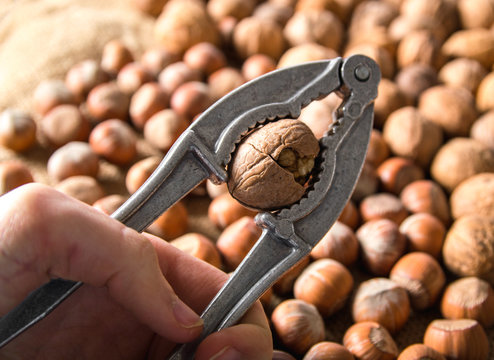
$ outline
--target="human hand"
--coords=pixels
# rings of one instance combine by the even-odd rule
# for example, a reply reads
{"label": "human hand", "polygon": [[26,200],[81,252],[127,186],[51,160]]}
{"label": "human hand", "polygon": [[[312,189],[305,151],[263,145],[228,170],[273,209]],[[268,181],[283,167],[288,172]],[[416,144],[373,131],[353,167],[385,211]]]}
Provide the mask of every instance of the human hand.
{"label": "human hand", "polygon": [[[202,322],[196,313],[202,311],[228,277],[223,272],[176,249],[161,239],[148,235],[140,234],[86,205],[43,185],[29,184],[0,197],[0,316],[9,311],[32,291],[52,278],[61,278],[84,282],[84,285],[52,312],[48,317],[19,336],[0,351],[0,359],[13,359],[163,359],[177,343],[192,341],[202,331]],[[260,304],[256,303],[243,318],[241,323],[208,336],[197,349],[196,359],[272,359],[272,339],[267,320]]]}

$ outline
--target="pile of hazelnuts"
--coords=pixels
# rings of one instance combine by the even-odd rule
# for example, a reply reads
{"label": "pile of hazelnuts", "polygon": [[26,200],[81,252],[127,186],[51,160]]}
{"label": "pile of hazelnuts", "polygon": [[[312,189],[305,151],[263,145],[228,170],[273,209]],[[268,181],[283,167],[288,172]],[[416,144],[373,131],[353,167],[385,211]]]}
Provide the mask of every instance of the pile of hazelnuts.
{"label": "pile of hazelnuts", "polygon": [[[276,68],[308,61],[361,53],[374,59],[380,66],[383,75],[375,105],[375,120],[365,164],[354,192],[338,220],[311,253],[274,284],[260,299],[271,321],[275,348],[274,359],[488,359],[492,351],[494,316],[494,44],[494,4],[492,0],[208,0],[135,0],[136,7],[156,18],[156,38],[162,43],[138,55],[117,39],[106,44],[99,59],[88,59],[74,64],[63,79],[44,79],[32,94],[32,111],[4,108],[0,115],[0,145],[17,156],[17,160],[0,162],[0,194],[37,179],[24,160],[33,157],[47,166],[44,182],[110,215],[143,184],[182,132],[211,104],[237,87]],[[253,219],[257,211],[243,206],[231,196],[226,186],[206,182],[158,218],[147,230],[179,248],[227,272],[235,270],[261,234]],[[333,113],[342,100],[335,93],[306,107],[298,120],[307,125],[319,139],[333,122]],[[214,226],[216,235],[190,231],[190,206],[196,199],[207,199],[207,226]],[[121,180],[122,187],[104,185],[107,175]]]}

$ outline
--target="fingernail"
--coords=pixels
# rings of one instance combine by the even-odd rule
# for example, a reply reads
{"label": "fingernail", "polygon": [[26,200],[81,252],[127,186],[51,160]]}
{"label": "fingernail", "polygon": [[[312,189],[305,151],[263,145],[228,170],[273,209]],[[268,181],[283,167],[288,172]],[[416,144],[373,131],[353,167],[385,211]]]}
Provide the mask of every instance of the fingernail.
{"label": "fingernail", "polygon": [[237,360],[242,359],[242,357],[240,353],[235,349],[231,347],[227,346],[211,357],[210,360]]}
{"label": "fingernail", "polygon": [[194,312],[193,310],[180,300],[176,300],[173,304],[173,309],[174,315],[176,319],[183,327],[188,328],[192,328],[202,326],[203,322],[199,315]]}

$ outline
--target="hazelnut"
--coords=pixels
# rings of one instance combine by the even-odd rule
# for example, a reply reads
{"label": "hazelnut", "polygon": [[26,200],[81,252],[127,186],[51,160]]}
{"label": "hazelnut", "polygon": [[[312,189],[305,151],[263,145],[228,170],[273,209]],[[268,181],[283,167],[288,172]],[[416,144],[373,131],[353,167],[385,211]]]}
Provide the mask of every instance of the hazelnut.
{"label": "hazelnut", "polygon": [[343,339],[343,345],[357,358],[363,360],[370,360],[374,359],[389,360],[395,359],[398,355],[398,347],[388,331],[384,327],[377,323],[372,321],[366,321],[364,322],[356,323],[346,330]]}
{"label": "hazelnut", "polygon": [[428,65],[436,69],[440,69],[445,60],[441,52],[441,44],[431,32],[427,30],[417,30],[405,35],[398,45],[396,57],[397,59],[397,64],[399,68],[403,68],[412,64],[417,63]]}
{"label": "hazelnut", "polygon": [[220,195],[212,200],[208,208],[208,217],[211,222],[218,228],[223,229],[237,220],[245,216],[255,216],[257,212],[247,208],[242,205],[229,194],[231,193],[227,193]]}
{"label": "hazelnut", "polygon": [[251,15],[256,5],[257,1],[253,0],[210,0],[207,4],[207,9],[208,13],[214,20],[219,21],[226,17],[233,17],[239,20]]}
{"label": "hazelnut", "polygon": [[238,87],[245,83],[245,80],[239,69],[231,67],[224,67],[211,74],[208,78],[208,83],[212,100],[215,101],[221,98]]}
{"label": "hazelnut", "polygon": [[326,135],[330,127],[334,120],[334,115],[335,109],[329,104],[325,101],[316,100],[312,102],[301,110],[301,113],[298,120],[304,122],[310,129],[313,133],[316,138],[319,139]]}
{"label": "hazelnut", "polygon": [[140,59],[140,62],[144,69],[149,73],[156,79],[163,69],[169,65],[179,60],[179,56],[161,47],[156,47],[145,50]]}
{"label": "hazelnut", "polygon": [[88,112],[93,119],[98,122],[108,119],[116,118],[117,119],[126,120],[128,115],[129,105],[130,101],[129,96],[122,91],[115,82],[101,83],[95,87],[89,92],[86,104]]}
{"label": "hazelnut", "polygon": [[178,61],[167,66],[162,70],[158,76],[158,81],[161,86],[165,91],[169,95],[173,93],[179,86],[187,82],[192,81],[201,81],[201,75],[199,71],[191,68],[185,62]]}
{"label": "hazelnut", "polygon": [[252,80],[260,76],[272,71],[276,69],[276,63],[273,59],[266,55],[262,54],[255,54],[250,56],[243,62],[241,70],[243,77],[248,81]]}
{"label": "hazelnut", "polygon": [[444,272],[436,259],[430,255],[424,252],[413,252],[405,255],[397,261],[391,270],[389,278],[407,290],[409,295],[411,304],[414,309],[423,310],[432,306],[438,298],[444,286],[446,281]]}
{"label": "hazelnut", "polygon": [[491,30],[482,28],[475,28],[456,31],[445,41],[442,47],[442,51],[446,56],[453,57],[463,57],[473,59],[479,61],[485,68],[490,69],[494,62],[494,35]]}
{"label": "hazelnut", "polygon": [[404,94],[395,82],[385,78],[380,81],[378,88],[378,95],[375,101],[375,124],[378,128],[382,128],[388,117],[392,113],[407,104],[407,99]]}
{"label": "hazelnut", "polygon": [[418,63],[414,63],[400,69],[395,78],[395,82],[398,88],[405,96],[408,104],[416,104],[419,97],[425,90],[438,84],[438,75],[436,70],[432,66]]}
{"label": "hazelnut", "polygon": [[494,90],[494,72],[491,72],[482,79],[478,87],[476,97],[476,104],[478,109],[482,112],[488,111],[494,109],[494,102],[491,98],[492,91]]}
{"label": "hazelnut", "polygon": [[372,220],[383,219],[388,219],[399,225],[408,215],[408,212],[397,196],[389,193],[377,193],[367,196],[360,204],[360,213],[363,220],[365,222]]}
{"label": "hazelnut", "polygon": [[323,320],[316,307],[301,300],[295,299],[290,299],[282,302],[274,309],[271,318],[274,328],[275,333],[286,347],[298,354],[303,354],[314,345],[325,339],[325,329]]}
{"label": "hazelnut", "polygon": [[443,142],[443,135],[441,127],[437,124],[427,120],[415,107],[408,106],[398,109],[389,115],[383,127],[383,136],[392,153],[398,156],[412,160],[424,169],[428,167],[433,157]]}
{"label": "hazelnut", "polygon": [[201,234],[197,233],[187,233],[171,241],[170,240],[170,244],[179,249],[220,269],[222,264],[220,254],[218,250],[214,244],[212,240]]}
{"label": "hazelnut", "polygon": [[272,356],[272,360],[296,360],[292,355],[287,352],[279,350],[273,350]]}
{"label": "hazelnut", "polygon": [[53,147],[58,148],[72,141],[87,141],[90,131],[91,125],[87,118],[83,115],[78,107],[74,105],[59,105],[46,114],[39,123],[40,131],[44,139]]}
{"label": "hazelnut", "polygon": [[444,317],[450,319],[473,319],[477,321],[486,328],[491,327],[494,323],[494,291],[489,283],[476,277],[466,277],[454,281],[447,286],[442,297],[441,304],[441,312]]}
{"label": "hazelnut", "polygon": [[366,156],[366,161],[373,165],[374,167],[378,167],[381,163],[389,157],[390,150],[381,132],[376,129],[372,129],[369,144]]}
{"label": "hazelnut", "polygon": [[444,356],[440,353],[433,349],[423,344],[414,344],[405,348],[399,355],[397,360],[420,360],[424,359],[433,360],[446,360]]}
{"label": "hazelnut", "polygon": [[128,197],[118,194],[111,194],[113,195],[108,195],[101,198],[92,204],[93,207],[107,215],[112,215],[118,208],[124,204]]}
{"label": "hazelnut", "polygon": [[152,16],[158,16],[161,12],[163,8],[167,1],[168,0],[132,0],[132,5],[133,5],[138,9],[143,12]]}
{"label": "hazelnut", "polygon": [[294,284],[293,291],[295,298],[314,305],[323,317],[328,317],[343,307],[353,287],[354,282],[351,274],[345,266],[335,260],[329,259],[319,259],[307,266],[298,277]]}
{"label": "hazelnut", "polygon": [[494,283],[494,219],[491,214],[490,216],[482,216],[474,214],[461,217],[453,223],[446,235],[442,252],[444,264],[452,272],[460,276],[476,276],[488,281],[492,286]]}
{"label": "hazelnut", "polygon": [[477,321],[469,319],[447,320],[433,320],[428,326],[424,335],[424,344],[432,348],[442,354],[448,359],[469,360],[483,360],[488,359],[489,351],[489,342],[486,333]]}
{"label": "hazelnut", "polygon": [[184,117],[180,116],[174,111],[170,109],[164,109],[151,116],[144,126],[144,138],[152,145],[164,152],[167,152],[182,133],[186,130],[189,125],[189,123]]}
{"label": "hazelnut", "polygon": [[105,72],[97,61],[90,59],[78,63],[69,69],[65,77],[65,83],[67,87],[75,96],[79,102],[83,101],[87,96],[91,89],[100,84],[109,80],[109,75]]}
{"label": "hazelnut", "polygon": [[315,43],[307,43],[292,47],[285,51],[280,58],[277,65],[278,68],[282,68],[292,66],[306,62],[311,61],[330,59],[334,58],[338,56],[338,52],[334,50]]}
{"label": "hazelnut", "polygon": [[54,188],[59,191],[85,203],[89,205],[94,204],[96,201],[105,196],[105,193],[102,187],[94,177],[82,175],[72,176],[65,179],[55,185]]}
{"label": "hazelnut", "polygon": [[339,51],[343,41],[344,27],[340,20],[332,13],[326,10],[319,11],[313,10],[308,10],[303,12],[297,12],[289,19],[284,28],[283,33],[285,38],[290,46],[295,46],[307,43],[316,43],[335,50]]}
{"label": "hazelnut", "polygon": [[318,259],[329,258],[337,261],[346,266],[349,266],[355,263],[358,257],[358,241],[353,231],[350,227],[339,221],[336,221],[330,229],[313,249],[310,254],[313,259]]}
{"label": "hazelnut", "polygon": [[479,215],[492,216],[494,213],[494,173],[479,173],[481,174],[474,175],[461,182],[454,190],[451,194],[450,198],[451,212],[454,219],[457,219],[465,215],[475,214]]}
{"label": "hazelnut", "polygon": [[207,179],[206,182],[206,187],[207,195],[212,199],[216,198],[216,197],[228,192],[228,189],[226,183],[216,184],[211,181],[211,180]]}
{"label": "hazelnut", "polygon": [[378,190],[379,182],[376,169],[371,163],[365,161],[360,174],[352,195],[352,200],[358,202],[367,197],[373,194]]}
{"label": "hazelnut", "polygon": [[142,85],[153,80],[152,75],[138,62],[132,62],[127,64],[118,72],[116,80],[117,84],[122,91],[127,94],[131,95],[137,91]]}
{"label": "hazelnut", "polygon": [[275,292],[280,295],[286,295],[293,291],[293,285],[295,281],[302,272],[310,263],[310,258],[307,256],[302,259],[290,269],[286,272],[277,280],[273,286]]}
{"label": "hazelnut", "polygon": [[444,224],[437,218],[435,216],[428,213],[416,213],[406,218],[400,225],[400,232],[406,236],[409,250],[412,251],[419,251],[427,253],[438,259],[441,252],[446,230]]}
{"label": "hazelnut", "polygon": [[304,355],[303,360],[320,360],[324,359],[331,360],[354,360],[354,358],[350,351],[345,348],[344,346],[334,342],[324,341],[316,344],[311,347],[308,352]]}
{"label": "hazelnut", "polygon": [[352,304],[352,315],[355,322],[374,321],[385,327],[391,333],[395,333],[403,328],[409,317],[410,313],[410,304],[407,291],[393,281],[386,278],[374,278],[362,282],[357,289]]}
{"label": "hazelnut", "polygon": [[89,138],[89,143],[93,151],[107,160],[112,163],[120,165],[125,165],[130,163],[136,157],[137,151],[136,142],[137,144],[137,137],[133,129],[126,123],[118,119],[110,119],[97,124],[91,132]]}
{"label": "hazelnut", "polygon": [[414,213],[429,213],[435,216],[442,221],[445,225],[449,223],[450,219],[448,199],[443,189],[434,181],[427,179],[414,181],[404,187],[399,197],[403,204],[408,211]]}
{"label": "hazelnut", "polygon": [[473,96],[467,89],[452,87],[444,85],[437,85],[426,90],[421,94],[418,104],[418,108],[422,115],[429,120],[441,126],[447,136],[464,136],[468,134],[471,126],[477,117],[477,111],[475,107],[475,102]]}
{"label": "hazelnut", "polygon": [[0,145],[17,152],[22,152],[31,148],[36,143],[36,129],[37,127],[35,122],[29,113],[16,109],[7,109],[0,113]]}
{"label": "hazelnut", "polygon": [[286,119],[268,123],[247,135],[238,146],[228,167],[229,176],[228,187],[232,196],[247,206],[264,210],[279,208],[293,204],[303,196],[306,190],[304,184],[307,180],[314,164],[314,160],[319,151],[319,143],[307,126],[301,121]]}
{"label": "hazelnut", "polygon": [[393,266],[405,251],[406,243],[406,238],[399,232],[399,228],[396,223],[388,219],[370,220],[364,224],[357,230],[356,235],[360,245],[362,261],[365,267],[373,274],[379,276],[383,276],[387,275]]}
{"label": "hazelnut", "polygon": [[92,149],[88,143],[74,141],[76,142],[70,142],[56,150],[49,158],[47,164],[47,172],[50,178],[57,182],[61,181],[69,177],[79,175],[83,175],[91,177],[97,177],[99,170],[99,159],[97,154]]}
{"label": "hazelnut", "polygon": [[76,100],[74,95],[62,80],[57,80],[52,79],[41,81],[34,91],[33,98],[33,105],[36,112],[41,115],[46,115],[50,110],[59,105],[64,104],[76,104]]}
{"label": "hazelnut", "polygon": [[132,96],[130,100],[129,112],[131,120],[135,127],[142,130],[149,119],[155,114],[162,110],[167,108],[169,97],[166,91],[161,87],[159,83],[153,82],[148,82],[140,87]]}
{"label": "hazelnut", "polygon": [[190,81],[179,86],[172,95],[170,101],[170,106],[177,114],[186,118],[191,121],[199,114],[208,108],[213,103],[209,87],[207,84],[197,81]]}
{"label": "hazelnut", "polygon": [[436,181],[448,191],[452,192],[456,186],[466,179],[474,175],[484,172],[494,172],[494,150],[473,139],[465,138],[453,138],[442,146],[434,158],[431,165],[430,171],[432,178]]}
{"label": "hazelnut", "polygon": [[467,88],[472,94],[475,94],[480,83],[487,74],[486,69],[477,61],[473,59],[463,58],[458,58],[450,61],[441,68],[438,75],[439,80],[447,86]]}
{"label": "hazelnut", "polygon": [[188,225],[188,212],[184,204],[179,201],[170,207],[151,224],[146,230],[152,234],[162,238],[163,239],[168,241],[176,238],[186,233]]}
{"label": "hazelnut", "polygon": [[412,161],[406,158],[400,157],[392,157],[387,159],[382,163],[381,163],[377,169],[377,174],[379,178],[382,189],[391,193],[398,195],[403,189],[407,185],[413,182],[424,178],[424,171]]}
{"label": "hazelnut", "polygon": [[462,26],[462,28],[468,29],[471,28],[489,28],[494,22],[494,4],[489,0],[458,0],[457,3],[459,19]]}
{"label": "hazelnut", "polygon": [[207,42],[201,42],[190,47],[185,53],[182,60],[191,68],[200,72],[205,75],[209,75],[223,67],[226,66],[227,62],[225,55],[219,48],[212,44]]}
{"label": "hazelnut", "polygon": [[125,179],[125,183],[128,193],[132,194],[138,190],[141,185],[145,182],[158,166],[162,159],[156,156],[151,156],[144,159],[138,161],[131,166],[127,172]]}
{"label": "hazelnut", "polygon": [[217,239],[216,245],[224,260],[225,264],[229,270],[233,270],[238,267],[238,266],[257,241],[261,233],[261,229],[256,224],[253,218],[249,216],[244,216],[226,227]]}
{"label": "hazelnut", "polygon": [[27,165],[18,161],[13,160],[9,161],[4,161],[0,162],[0,196],[20,186],[34,181],[33,177],[30,170]]}
{"label": "hazelnut", "polygon": [[285,40],[283,36],[283,31],[280,25],[273,21],[251,16],[252,17],[247,17],[239,21],[234,30],[233,37],[233,42],[236,52],[240,57],[245,59],[252,55],[259,53],[267,55],[274,59],[279,59],[285,49]]}
{"label": "hazelnut", "polygon": [[494,111],[489,111],[477,119],[472,126],[470,132],[470,137],[474,139],[479,141],[490,148],[494,148]]}
{"label": "hazelnut", "polygon": [[126,45],[120,40],[114,39],[105,44],[102,51],[101,62],[101,68],[105,71],[115,77],[119,71],[127,64],[134,61],[134,56]]}
{"label": "hazelnut", "polygon": [[353,201],[350,199],[345,205],[338,219],[338,221],[346,225],[352,229],[353,230],[355,230],[359,224],[360,220],[360,216],[357,208]]}

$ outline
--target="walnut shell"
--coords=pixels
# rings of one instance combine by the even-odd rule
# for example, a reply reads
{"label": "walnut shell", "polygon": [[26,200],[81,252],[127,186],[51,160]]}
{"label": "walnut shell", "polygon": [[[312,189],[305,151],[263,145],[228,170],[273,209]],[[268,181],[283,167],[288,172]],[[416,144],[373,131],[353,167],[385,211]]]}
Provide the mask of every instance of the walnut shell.
{"label": "walnut shell", "polygon": [[358,4],[353,11],[348,31],[350,39],[358,36],[363,32],[372,32],[377,28],[386,28],[398,14],[398,10],[395,6],[388,2],[369,1],[365,1]]}
{"label": "walnut shell", "polygon": [[301,198],[306,190],[303,184],[309,175],[319,150],[318,141],[308,127],[303,122],[296,120],[284,119],[266,124],[246,136],[236,149],[228,168],[229,175],[228,188],[233,197],[247,206],[259,209],[269,210],[279,208],[293,204]]}
{"label": "walnut shell", "polygon": [[441,52],[440,42],[436,38],[429,30],[419,30],[418,31],[414,31],[404,36],[400,42],[397,49],[397,64],[399,68],[402,68],[415,63],[420,63],[431,66],[436,69],[440,68],[444,62],[444,58]]}
{"label": "walnut shell", "polygon": [[431,87],[437,85],[438,81],[438,75],[436,70],[432,66],[418,63],[414,63],[401,69],[396,76],[395,79],[396,84],[401,92],[405,95],[410,104],[415,104],[422,92]]}
{"label": "walnut shell", "polygon": [[494,34],[491,30],[482,28],[476,28],[474,29],[470,29],[457,31],[448,38],[443,45],[442,48],[443,53],[447,56],[454,57],[464,57],[477,60],[486,68],[490,69],[494,62]]}
{"label": "walnut shell", "polygon": [[475,93],[480,83],[487,73],[486,69],[476,60],[465,58],[458,58],[446,63],[440,70],[438,76],[441,82],[449,86],[463,87],[473,93]]}
{"label": "walnut shell", "polygon": [[457,219],[462,216],[471,214],[486,215],[486,216],[494,214],[494,173],[481,173],[468,178],[459,184],[452,193],[450,198],[451,210],[453,218]]}
{"label": "walnut shell", "polygon": [[254,9],[256,4],[256,0],[211,0],[207,2],[207,10],[209,14],[214,20],[218,22],[223,19],[227,17],[232,17],[239,20],[251,15]]}
{"label": "walnut shell", "polygon": [[295,11],[318,10],[328,10],[334,13],[342,22],[346,23],[351,15],[355,2],[354,0],[299,0],[297,1],[292,1],[292,6],[295,5]]}
{"label": "walnut shell", "polygon": [[489,147],[494,149],[494,111],[489,111],[477,119],[470,129],[470,137],[477,140],[481,142],[485,145]]}

